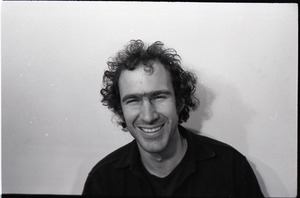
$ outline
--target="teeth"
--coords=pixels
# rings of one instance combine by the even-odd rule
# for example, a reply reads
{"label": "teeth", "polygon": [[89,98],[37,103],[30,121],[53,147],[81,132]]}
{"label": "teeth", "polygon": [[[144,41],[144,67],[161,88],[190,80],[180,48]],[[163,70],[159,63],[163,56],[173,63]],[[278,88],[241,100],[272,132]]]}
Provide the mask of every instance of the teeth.
{"label": "teeth", "polygon": [[152,128],[141,128],[144,132],[151,133],[153,133],[159,131],[161,129],[161,125],[160,127]]}

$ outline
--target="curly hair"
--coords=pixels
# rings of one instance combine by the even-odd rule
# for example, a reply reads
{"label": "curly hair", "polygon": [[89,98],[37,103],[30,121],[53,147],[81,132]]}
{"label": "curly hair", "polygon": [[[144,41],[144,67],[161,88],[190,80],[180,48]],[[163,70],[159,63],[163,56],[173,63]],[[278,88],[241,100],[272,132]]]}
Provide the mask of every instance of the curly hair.
{"label": "curly hair", "polygon": [[197,81],[196,77],[193,73],[183,70],[181,66],[181,58],[174,49],[171,48],[165,49],[163,42],[157,41],[148,47],[140,40],[131,40],[129,44],[125,48],[125,49],[118,52],[115,57],[111,57],[107,64],[109,69],[104,72],[103,81],[103,87],[100,92],[103,97],[101,101],[104,106],[106,106],[116,114],[120,119],[119,124],[126,129],[126,125],[122,110],[120,98],[120,94],[118,85],[118,81],[122,71],[125,70],[133,70],[141,63],[147,67],[150,67],[150,72],[152,72],[151,65],[154,61],[159,61],[170,74],[175,94],[176,104],[177,110],[183,108],[179,113],[178,111],[179,119],[179,123],[186,122],[190,116],[189,114],[190,110],[195,110],[199,104],[199,100],[195,97],[194,93],[196,89],[196,85]]}

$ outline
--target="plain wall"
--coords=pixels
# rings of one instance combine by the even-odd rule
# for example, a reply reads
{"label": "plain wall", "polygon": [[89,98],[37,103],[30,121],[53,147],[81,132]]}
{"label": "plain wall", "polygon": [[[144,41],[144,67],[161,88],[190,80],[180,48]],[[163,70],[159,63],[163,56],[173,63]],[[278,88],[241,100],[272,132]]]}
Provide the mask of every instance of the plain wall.
{"label": "plain wall", "polygon": [[113,113],[101,105],[99,91],[102,86],[102,76],[106,66],[106,61],[132,39],[141,39],[148,43],[159,40],[164,42],[167,47],[175,48],[181,57],[184,68],[198,74],[198,95],[201,103],[199,109],[191,114],[190,120],[184,125],[202,134],[230,144],[246,156],[251,164],[266,196],[293,197],[297,195],[297,99],[298,69],[298,4],[270,4],[240,3],[214,4],[210,3],[90,2],[2,2],[1,43],[2,63],[2,189],[3,193],[72,194],[80,194],[89,171],[99,160],[117,148],[132,140],[130,133],[122,132],[114,121]]}

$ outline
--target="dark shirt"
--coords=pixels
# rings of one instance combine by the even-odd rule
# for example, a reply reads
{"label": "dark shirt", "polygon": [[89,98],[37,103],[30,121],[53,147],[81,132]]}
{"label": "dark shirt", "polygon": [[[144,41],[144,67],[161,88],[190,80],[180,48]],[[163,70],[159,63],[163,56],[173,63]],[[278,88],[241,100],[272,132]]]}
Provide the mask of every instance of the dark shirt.
{"label": "dark shirt", "polygon": [[179,164],[169,175],[164,178],[159,178],[147,172],[143,166],[140,157],[139,151],[135,140],[111,153],[96,164],[89,174],[84,187],[83,196],[88,197],[93,197],[93,195],[112,196],[184,196],[211,197],[264,197],[262,193],[254,173],[246,158],[232,147],[228,145],[210,138],[195,134],[179,125],[179,130],[188,143],[188,149],[183,159]]}

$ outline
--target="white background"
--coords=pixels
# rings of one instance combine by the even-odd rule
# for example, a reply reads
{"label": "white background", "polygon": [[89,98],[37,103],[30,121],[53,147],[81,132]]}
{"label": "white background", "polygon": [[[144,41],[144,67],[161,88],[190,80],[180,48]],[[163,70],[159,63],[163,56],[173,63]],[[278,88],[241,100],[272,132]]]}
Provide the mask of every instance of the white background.
{"label": "white background", "polygon": [[132,39],[141,39],[148,43],[159,40],[164,42],[167,47],[175,48],[182,57],[184,68],[197,73],[199,81],[197,94],[201,101],[200,109],[193,113],[189,121],[185,125],[205,135],[225,142],[233,146],[248,158],[257,176],[265,196],[295,197],[297,192],[297,119],[298,47],[298,4],[254,4],[168,3],[56,2],[2,2],[2,50],[2,64],[2,189],[3,193],[74,194],[80,194],[87,175],[93,165],[110,152],[132,140],[130,134],[123,132],[113,121],[112,113],[101,105],[100,92],[103,72],[106,68],[106,61]]}

